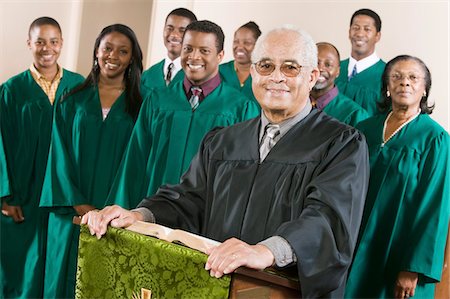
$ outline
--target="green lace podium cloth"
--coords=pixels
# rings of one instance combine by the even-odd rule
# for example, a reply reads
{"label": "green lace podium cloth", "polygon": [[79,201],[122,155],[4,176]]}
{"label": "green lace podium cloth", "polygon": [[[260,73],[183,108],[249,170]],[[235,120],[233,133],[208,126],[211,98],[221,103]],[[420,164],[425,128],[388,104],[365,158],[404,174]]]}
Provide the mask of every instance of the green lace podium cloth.
{"label": "green lace podium cloth", "polygon": [[207,257],[204,253],[186,247],[122,229],[109,228],[105,236],[98,240],[95,236],[91,236],[87,227],[82,225],[80,235],[78,259],[76,294],[76,299],[87,298],[140,298],[141,288],[151,290],[151,299],[164,298],[228,298],[231,279],[229,275],[218,279],[211,277],[204,267]]}

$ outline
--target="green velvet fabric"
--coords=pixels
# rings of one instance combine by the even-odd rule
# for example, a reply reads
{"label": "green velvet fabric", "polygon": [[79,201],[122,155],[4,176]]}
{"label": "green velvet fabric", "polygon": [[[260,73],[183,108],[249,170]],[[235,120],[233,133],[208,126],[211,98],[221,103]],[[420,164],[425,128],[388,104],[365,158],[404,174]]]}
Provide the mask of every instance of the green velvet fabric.
{"label": "green velvet fabric", "polygon": [[132,298],[134,292],[140,294],[141,287],[152,291],[152,299],[163,298],[228,298],[231,276],[227,275],[219,279],[211,277],[208,271],[204,270],[207,256],[200,252],[184,246],[168,242],[122,229],[109,228],[105,236],[98,240],[95,236],[91,236],[87,227],[82,225],[80,236],[79,245],[76,298]]}

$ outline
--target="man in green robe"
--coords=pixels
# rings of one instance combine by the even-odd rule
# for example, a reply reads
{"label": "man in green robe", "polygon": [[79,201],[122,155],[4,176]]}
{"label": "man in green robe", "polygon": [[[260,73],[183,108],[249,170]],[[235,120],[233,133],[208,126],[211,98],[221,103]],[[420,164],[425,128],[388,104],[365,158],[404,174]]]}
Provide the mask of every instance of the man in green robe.
{"label": "man in green robe", "polygon": [[321,74],[311,92],[311,100],[314,106],[341,121],[354,127],[358,123],[368,117],[367,112],[359,105],[341,93],[335,85],[335,78],[339,75],[340,69],[339,64],[340,58],[338,50],[333,45],[329,43],[322,42],[317,44],[318,52],[318,67]]}
{"label": "man in green robe", "polygon": [[450,189],[450,139],[448,133],[426,114],[422,113],[405,126],[385,143],[383,141],[386,114],[381,114],[361,122],[357,127],[365,134],[369,149],[370,165],[371,169],[369,186],[359,239],[359,244],[350,273],[346,291],[346,298],[393,298],[395,283],[399,271],[418,272],[418,281],[413,298],[433,298],[435,282],[439,282],[443,268],[444,250],[448,228],[450,209],[449,199]]}
{"label": "man in green robe", "polygon": [[157,87],[163,87],[170,86],[177,82],[182,81],[184,76],[184,71],[182,70],[180,58],[182,39],[187,26],[191,23],[197,20],[195,14],[186,8],[178,8],[171,11],[166,18],[163,34],[163,38],[164,44],[167,50],[167,57],[149,68],[149,69],[143,72],[141,80],[143,88],[150,89]]}
{"label": "man in green robe", "polygon": [[43,293],[45,256],[48,215],[46,211],[38,208],[49,149],[53,111],[53,103],[82,81],[83,76],[63,69],[57,63],[63,41],[59,24],[53,18],[43,17],[35,20],[30,26],[28,44],[33,56],[33,63],[29,69],[11,78],[4,83],[0,98],[1,129],[11,190],[11,195],[2,200],[1,231],[1,245],[0,298],[41,298]]}
{"label": "man in green robe", "polygon": [[350,22],[349,37],[351,44],[351,57],[340,62],[340,75],[336,80],[336,84],[340,92],[356,102],[366,110],[370,116],[378,114],[377,103],[380,99],[381,83],[381,77],[385,67],[386,63],[379,58],[375,51],[375,46],[381,37],[381,19],[377,13],[369,9],[360,9],[353,14]]}
{"label": "man in green robe", "polygon": [[[220,27],[209,21],[191,23],[186,29],[181,56],[181,62],[186,75],[183,81],[178,82],[169,88],[158,88],[153,91],[144,102],[128,147],[123,159],[120,172],[111,192],[109,203],[115,203],[127,208],[135,207],[145,196],[153,195],[161,185],[178,183],[181,176],[187,169],[198,148],[201,141],[208,131],[217,126],[228,126],[252,118],[259,114],[259,108],[255,103],[221,81],[218,72],[218,66],[223,57],[223,46],[224,36]],[[198,99],[199,103],[196,107],[192,105],[192,100],[195,96],[192,90],[198,86],[202,91]]]}

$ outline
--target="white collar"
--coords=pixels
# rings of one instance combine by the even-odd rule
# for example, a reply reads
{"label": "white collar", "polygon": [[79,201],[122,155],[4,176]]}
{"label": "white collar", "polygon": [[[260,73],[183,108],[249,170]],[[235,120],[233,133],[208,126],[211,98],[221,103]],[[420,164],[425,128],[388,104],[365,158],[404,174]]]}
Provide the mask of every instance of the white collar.
{"label": "white collar", "polygon": [[174,65],[174,67],[172,69],[172,78],[174,77],[177,72],[181,69],[181,58],[179,57],[172,61],[170,58],[166,57],[165,59],[164,66],[163,71],[164,69],[164,75],[168,74],[167,73],[168,65],[171,63],[175,64]]}
{"label": "white collar", "polygon": [[376,64],[380,59],[376,53],[376,51],[375,50],[372,54],[358,61],[352,57],[349,58],[348,73],[349,74],[351,74],[354,67],[356,64],[357,69],[357,73],[359,73],[372,66]]}

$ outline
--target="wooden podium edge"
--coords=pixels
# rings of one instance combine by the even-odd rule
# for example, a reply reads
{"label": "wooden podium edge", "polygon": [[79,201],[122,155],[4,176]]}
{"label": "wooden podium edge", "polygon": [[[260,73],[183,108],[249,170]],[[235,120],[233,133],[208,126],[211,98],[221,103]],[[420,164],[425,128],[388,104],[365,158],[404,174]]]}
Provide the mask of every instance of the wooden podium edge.
{"label": "wooden podium edge", "polygon": [[[298,281],[293,280],[262,270],[256,270],[249,268],[245,267],[241,267],[232,272],[234,273],[249,277],[270,283],[271,283],[291,289],[300,291],[300,287]],[[73,223],[80,226],[81,220],[81,216],[73,216]]]}

